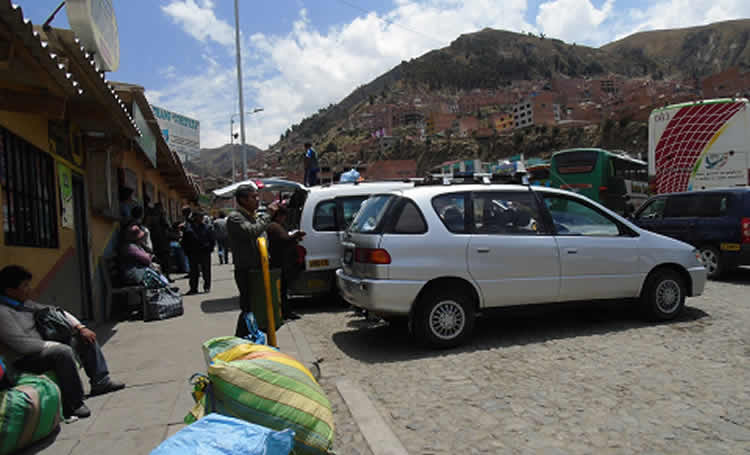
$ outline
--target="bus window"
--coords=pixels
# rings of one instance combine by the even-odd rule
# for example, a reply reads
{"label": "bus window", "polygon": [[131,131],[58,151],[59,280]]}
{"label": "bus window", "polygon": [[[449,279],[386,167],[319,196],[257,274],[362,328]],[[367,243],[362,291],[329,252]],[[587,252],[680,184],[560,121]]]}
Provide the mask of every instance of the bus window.
{"label": "bus window", "polygon": [[570,174],[589,173],[593,171],[596,165],[599,153],[596,151],[576,151],[574,152],[562,153],[554,156],[554,160],[557,174]]}

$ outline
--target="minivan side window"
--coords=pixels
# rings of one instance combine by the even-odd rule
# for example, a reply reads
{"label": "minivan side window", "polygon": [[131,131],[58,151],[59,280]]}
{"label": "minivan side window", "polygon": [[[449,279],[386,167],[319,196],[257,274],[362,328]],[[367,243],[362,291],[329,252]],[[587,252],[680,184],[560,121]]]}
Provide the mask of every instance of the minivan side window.
{"label": "minivan side window", "polygon": [[399,217],[393,229],[393,233],[398,234],[423,234],[427,232],[427,226],[420,210],[413,201],[407,200],[402,209]]}
{"label": "minivan side window", "polygon": [[698,216],[698,205],[700,201],[698,199],[699,194],[685,194],[681,195],[671,196],[667,198],[666,206],[664,210],[664,218],[685,218]]}
{"label": "minivan side window", "polygon": [[719,217],[726,216],[729,204],[730,195],[725,193],[709,193],[700,195],[697,205],[697,212],[696,216],[701,217]]}
{"label": "minivan side window", "polygon": [[581,202],[561,196],[545,194],[543,198],[552,218],[558,235],[563,236],[571,235],[605,237],[620,236],[620,230],[617,224],[605,214],[596,209]]}
{"label": "minivan side window", "polygon": [[540,235],[543,230],[540,219],[538,206],[533,194],[529,192],[518,193],[512,192],[482,192],[472,194],[473,218],[474,232],[481,234],[522,235]]}
{"label": "minivan side window", "polygon": [[447,229],[454,233],[467,233],[465,218],[465,193],[456,193],[452,194],[446,194],[433,198],[432,204],[435,211]]}
{"label": "minivan side window", "polygon": [[317,204],[313,216],[313,229],[317,231],[329,232],[333,231],[333,232],[337,231],[336,214],[336,201],[332,200],[326,200],[328,201],[323,201]]}
{"label": "minivan side window", "polygon": [[359,196],[343,197],[339,198],[340,207],[343,225],[341,230],[345,230],[351,223],[363,203],[369,196],[365,195]]}
{"label": "minivan side window", "polygon": [[666,202],[666,198],[660,198],[654,200],[650,202],[642,209],[638,215],[638,219],[660,219],[663,215]]}

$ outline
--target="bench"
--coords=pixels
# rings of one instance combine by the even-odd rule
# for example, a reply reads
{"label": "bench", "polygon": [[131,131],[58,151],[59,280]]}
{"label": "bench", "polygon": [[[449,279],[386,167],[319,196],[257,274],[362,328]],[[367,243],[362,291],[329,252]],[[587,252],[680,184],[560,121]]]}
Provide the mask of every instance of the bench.
{"label": "bench", "polygon": [[133,311],[137,311],[144,315],[147,302],[147,298],[146,287],[142,285],[122,285],[120,279],[120,273],[116,256],[102,256],[101,261],[105,286],[105,310],[108,320],[114,310],[113,303],[115,296],[126,295],[125,307],[130,315]]}

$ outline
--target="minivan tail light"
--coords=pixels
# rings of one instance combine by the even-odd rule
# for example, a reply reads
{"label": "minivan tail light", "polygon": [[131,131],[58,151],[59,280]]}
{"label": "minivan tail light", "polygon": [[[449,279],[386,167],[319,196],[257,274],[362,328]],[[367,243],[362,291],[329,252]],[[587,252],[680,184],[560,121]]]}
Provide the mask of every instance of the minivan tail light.
{"label": "minivan tail light", "polygon": [[750,217],[744,217],[741,221],[742,239],[742,243],[750,243]]}
{"label": "minivan tail light", "polygon": [[384,249],[360,248],[356,248],[354,256],[355,256],[355,261],[360,263],[379,264],[391,264],[391,257],[389,253]]}
{"label": "minivan tail light", "polygon": [[305,263],[306,256],[307,252],[306,248],[300,245],[296,245],[296,264],[299,265],[304,265]]}
{"label": "minivan tail light", "polygon": [[600,192],[606,192],[608,189],[608,187],[606,186],[600,186],[599,189]]}

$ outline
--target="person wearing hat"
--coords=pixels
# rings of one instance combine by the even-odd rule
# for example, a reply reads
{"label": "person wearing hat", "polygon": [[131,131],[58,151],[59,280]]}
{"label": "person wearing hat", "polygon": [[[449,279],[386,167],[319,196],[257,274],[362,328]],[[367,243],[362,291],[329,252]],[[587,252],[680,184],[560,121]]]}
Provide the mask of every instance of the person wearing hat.
{"label": "person wearing hat", "polygon": [[193,295],[198,293],[199,277],[203,275],[203,288],[206,293],[210,292],[211,284],[211,252],[213,251],[215,244],[214,234],[211,228],[205,224],[205,215],[200,212],[193,212],[190,223],[186,223],[183,234],[182,245],[190,263],[189,280],[190,289],[187,295]]}
{"label": "person wearing hat", "polygon": [[249,334],[245,321],[245,313],[250,312],[257,313],[256,306],[266,304],[262,301],[256,302],[251,300],[250,277],[249,271],[261,269],[260,253],[257,246],[257,239],[265,234],[266,230],[278,208],[278,204],[274,202],[268,205],[266,213],[262,214],[256,214],[259,204],[259,193],[256,185],[251,183],[239,187],[234,194],[238,208],[231,212],[227,220],[227,230],[229,245],[234,257],[234,273],[235,281],[239,291],[241,311],[237,321],[235,336],[244,337]]}

